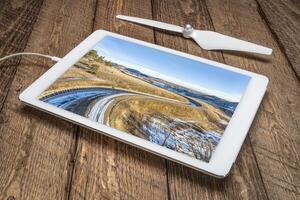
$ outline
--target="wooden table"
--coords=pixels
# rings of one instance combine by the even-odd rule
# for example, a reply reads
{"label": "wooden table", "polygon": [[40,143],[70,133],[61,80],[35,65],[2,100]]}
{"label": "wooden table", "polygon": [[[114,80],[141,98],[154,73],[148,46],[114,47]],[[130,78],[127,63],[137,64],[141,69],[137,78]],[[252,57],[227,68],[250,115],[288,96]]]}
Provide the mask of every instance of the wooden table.
{"label": "wooden table", "polygon": [[[196,55],[266,75],[270,80],[269,87],[246,140],[229,176],[221,180],[210,177],[201,173],[98,134],[23,105],[18,100],[18,94],[54,64],[50,61],[35,57],[20,57],[1,63],[0,74],[0,199],[188,199],[300,199],[300,86],[299,82],[300,70],[300,2],[295,0],[241,0],[227,0],[187,1],[171,0],[167,1],[151,0],[110,1],[106,0],[0,0],[0,56],[23,51],[45,53],[62,57],[96,29],[104,29]],[[115,19],[115,14],[123,14],[148,18],[180,25],[191,24],[197,29],[213,30],[264,45],[273,48],[273,55],[269,57],[238,53],[228,53],[201,50],[193,41],[166,32],[124,22]]]}

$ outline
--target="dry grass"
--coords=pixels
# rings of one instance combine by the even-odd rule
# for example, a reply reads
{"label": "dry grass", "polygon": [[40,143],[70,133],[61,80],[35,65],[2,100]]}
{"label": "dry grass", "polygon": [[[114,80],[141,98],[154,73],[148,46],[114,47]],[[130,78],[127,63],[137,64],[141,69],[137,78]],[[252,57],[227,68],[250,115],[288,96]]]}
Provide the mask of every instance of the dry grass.
{"label": "dry grass", "polygon": [[127,122],[129,117],[133,113],[137,122],[141,122],[144,115],[152,116],[158,114],[172,118],[176,118],[181,120],[188,121],[195,123],[197,126],[206,131],[210,131],[212,130],[222,135],[225,129],[225,125],[219,122],[222,120],[229,122],[229,118],[217,109],[209,106],[210,107],[205,106],[200,108],[197,108],[180,103],[170,102],[166,101],[162,101],[157,99],[139,96],[131,96],[129,97],[121,97],[117,99],[113,105],[111,105],[107,111],[106,119],[109,121],[110,126],[122,131],[132,133],[141,136],[140,133],[134,133],[135,130],[128,126]]}
{"label": "dry grass", "polygon": [[[39,96],[41,97],[46,96],[50,94],[65,90],[77,88],[84,88],[103,87],[116,89],[120,89],[129,91],[134,92],[162,97],[171,99],[183,102],[189,102],[186,98],[158,87],[134,77],[124,73],[117,69],[113,67],[109,66],[103,62],[99,62],[86,58],[82,58],[79,63],[78,66],[76,65],[67,70],[66,72],[45,91]],[[85,66],[85,69],[78,67],[80,66]]]}
{"label": "dry grass", "polygon": [[201,109],[187,105],[188,100],[182,96],[158,87],[134,77],[124,73],[118,69],[104,62],[89,56],[85,56],[74,66],[68,70],[44,92],[39,96],[42,97],[61,91],[78,88],[84,88],[103,87],[107,88],[120,89],[149,96],[162,98],[159,100],[154,98],[142,96],[120,97],[116,99],[115,103],[110,106],[105,117],[107,121],[109,121],[110,126],[120,130],[138,135],[142,137],[141,133],[135,133],[136,130],[131,127],[128,127],[126,122],[130,114],[134,113],[136,120],[140,122],[143,115],[152,115],[158,113],[166,116],[196,123],[200,128],[207,131],[212,130],[221,134],[224,132],[226,125],[220,121],[228,123],[230,119],[220,110],[200,100],[194,99],[202,105]]}

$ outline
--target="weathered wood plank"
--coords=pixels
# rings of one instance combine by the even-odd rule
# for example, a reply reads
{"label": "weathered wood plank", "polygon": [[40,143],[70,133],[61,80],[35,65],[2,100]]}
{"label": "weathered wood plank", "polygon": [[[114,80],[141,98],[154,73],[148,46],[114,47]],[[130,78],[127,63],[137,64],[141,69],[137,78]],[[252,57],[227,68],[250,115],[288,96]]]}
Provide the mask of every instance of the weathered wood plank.
{"label": "weathered wood plank", "polygon": [[[84,129],[80,129],[80,138],[76,147],[73,126],[30,108],[21,106],[17,99],[19,92],[45,71],[41,66],[47,64],[41,59],[32,58],[22,60],[0,117],[0,199],[6,199],[11,195],[19,199],[61,199],[68,196],[68,187],[71,180],[72,157],[75,148],[77,148],[71,194],[71,198],[149,198],[160,199],[167,198],[168,188],[165,181],[168,180],[171,199],[193,199],[197,198],[224,199],[266,199],[265,191],[260,178],[249,139],[245,144],[231,175],[226,180],[217,180],[172,162],[167,162],[168,177],[165,173],[164,161],[160,158]],[[216,0],[207,2],[215,28],[221,32],[268,45],[275,49],[271,63],[266,58],[240,54],[224,54],[224,61],[221,54],[202,50],[193,43],[175,35],[167,35],[163,32],[156,31],[156,39],[159,44],[204,57],[223,62],[268,75],[271,81],[271,85],[250,133],[256,157],[270,199],[297,199],[299,195],[299,155],[297,151],[299,147],[299,90],[297,86],[297,80],[276,43],[257,12],[258,8],[255,2],[225,2]],[[25,51],[35,51],[58,55],[62,55],[67,52],[91,32],[94,1],[63,2],[56,1],[46,1]],[[12,9],[16,11],[5,10],[7,1],[0,1],[0,36],[3,32],[5,37],[1,37],[0,50],[2,54],[23,50],[31,31],[25,28],[34,25],[34,19],[29,17],[37,16],[38,1],[26,1],[27,5],[17,3]],[[99,1],[98,5],[95,28],[103,28],[148,41],[153,42],[153,30],[118,21],[113,18],[116,13],[134,15],[151,18],[151,12],[149,8],[150,2],[123,2]],[[213,29],[208,13],[203,2],[185,2],[155,2],[153,9],[155,19],[183,25],[188,22],[198,28]],[[0,98],[4,101],[14,70],[5,67],[1,73],[1,90]],[[19,21],[15,23],[11,21],[4,24],[14,24],[7,30],[18,29],[5,36],[7,28],[3,28],[2,19],[9,20],[11,16],[16,17]],[[19,62],[15,59],[3,64],[7,66],[14,66]],[[11,13],[23,13],[26,19],[20,18]],[[6,38],[10,38],[13,45],[11,45]],[[2,82],[4,76],[9,78]]]}
{"label": "weathered wood plank", "polygon": [[259,4],[259,8],[261,9],[261,14],[263,18],[266,22],[268,26],[272,31],[275,36],[275,38],[284,52],[287,56],[299,79],[300,77],[300,39],[299,35],[300,31],[300,1],[290,0],[274,0],[270,1],[264,0],[256,0]]}
{"label": "weathered wood plank", "polygon": [[223,179],[218,179],[208,176],[172,162],[168,162],[168,176],[171,199],[260,199],[267,199],[261,179],[259,176],[259,170],[256,165],[254,165],[255,160],[253,156],[253,152],[251,148],[250,140],[247,138],[235,164],[234,165],[231,172],[227,178]]}
{"label": "weathered wood plank", "polygon": [[[0,1],[0,57],[9,54],[23,51],[25,49],[30,33],[39,13],[43,0],[29,0],[31,1],[21,0],[16,2],[9,0]],[[0,110],[1,110],[15,72],[15,66],[20,62],[21,58],[19,57],[14,59],[13,59],[0,63]]]}
{"label": "weathered wood plank", "polygon": [[257,3],[254,1],[232,1],[213,0],[207,2],[214,26],[217,31],[271,47],[274,51],[272,56],[268,58],[264,57],[251,55],[247,58],[245,54],[234,54],[224,53],[224,59],[226,63],[236,66],[239,66],[245,69],[263,74],[269,77],[270,83],[262,105],[250,132],[251,141],[269,199],[299,199],[300,189],[300,161],[299,157],[300,141],[300,137],[299,133],[300,127],[300,95],[300,91],[299,82],[294,72],[289,66],[288,62],[285,57],[264,21],[259,14]]}
{"label": "weathered wood plank", "polygon": [[[0,132],[0,199],[66,199],[68,195],[68,190],[71,165],[71,156],[75,148],[74,127],[70,124],[54,117],[22,105],[18,99],[19,92],[24,89],[44,72],[51,63],[35,57],[21,59],[21,63],[17,68],[16,74],[1,113]],[[70,0],[63,1],[57,0],[46,0],[43,4],[37,21],[31,34],[25,51],[36,52],[62,56],[91,32],[94,13],[94,1]],[[16,40],[22,41],[22,37],[17,37]],[[13,1],[14,5],[18,5],[18,1]],[[18,41],[15,41],[14,45],[18,46]],[[22,32],[22,29],[16,30]]]}
{"label": "weathered wood plank", "polygon": [[[80,132],[76,157],[76,162],[73,176],[71,198],[76,199],[167,199],[167,182],[165,164],[164,159],[130,146],[88,130],[80,128]],[[151,6],[151,2],[142,0],[130,1],[99,1],[95,19],[95,29],[104,29],[119,33],[147,41],[153,42],[153,30],[114,19],[116,14],[124,14],[148,18],[152,18]]]}
{"label": "weathered wood plank", "polygon": [[[255,159],[249,140],[247,138],[245,143],[235,165],[233,167],[231,174],[226,179],[222,180],[216,179],[169,161],[167,167],[170,192],[171,199],[265,199],[267,198]],[[204,1],[154,1],[153,7],[154,13],[153,19],[183,26],[189,22],[195,29],[213,30],[214,28],[209,16],[208,10]],[[185,39],[180,36],[172,35],[159,31],[155,31],[157,45],[158,44],[165,46],[189,53],[214,60],[224,62],[224,60],[221,53],[217,52],[203,50],[193,41]]]}

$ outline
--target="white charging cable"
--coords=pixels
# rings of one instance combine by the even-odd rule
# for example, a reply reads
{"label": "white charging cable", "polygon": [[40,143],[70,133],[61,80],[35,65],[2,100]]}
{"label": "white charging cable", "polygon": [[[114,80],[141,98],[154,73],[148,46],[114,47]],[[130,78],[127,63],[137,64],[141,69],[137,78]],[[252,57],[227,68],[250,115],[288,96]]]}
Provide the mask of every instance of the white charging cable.
{"label": "white charging cable", "polygon": [[27,55],[32,56],[38,56],[51,59],[52,61],[57,62],[61,60],[61,58],[54,56],[47,55],[38,53],[26,52],[22,52],[20,53],[16,53],[5,56],[1,58],[0,57],[0,62],[1,62],[7,59],[17,56]]}

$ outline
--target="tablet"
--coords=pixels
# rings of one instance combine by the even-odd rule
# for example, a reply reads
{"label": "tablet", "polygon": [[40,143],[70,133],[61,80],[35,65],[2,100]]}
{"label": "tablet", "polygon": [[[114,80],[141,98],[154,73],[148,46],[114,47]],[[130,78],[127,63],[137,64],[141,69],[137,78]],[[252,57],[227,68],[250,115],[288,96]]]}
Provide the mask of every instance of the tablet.
{"label": "tablet", "polygon": [[203,172],[218,177],[226,177],[238,154],[264,94],[269,80],[264,76],[184,53],[102,30],[98,30],[93,33],[21,93],[19,98],[24,103],[100,133]]}

